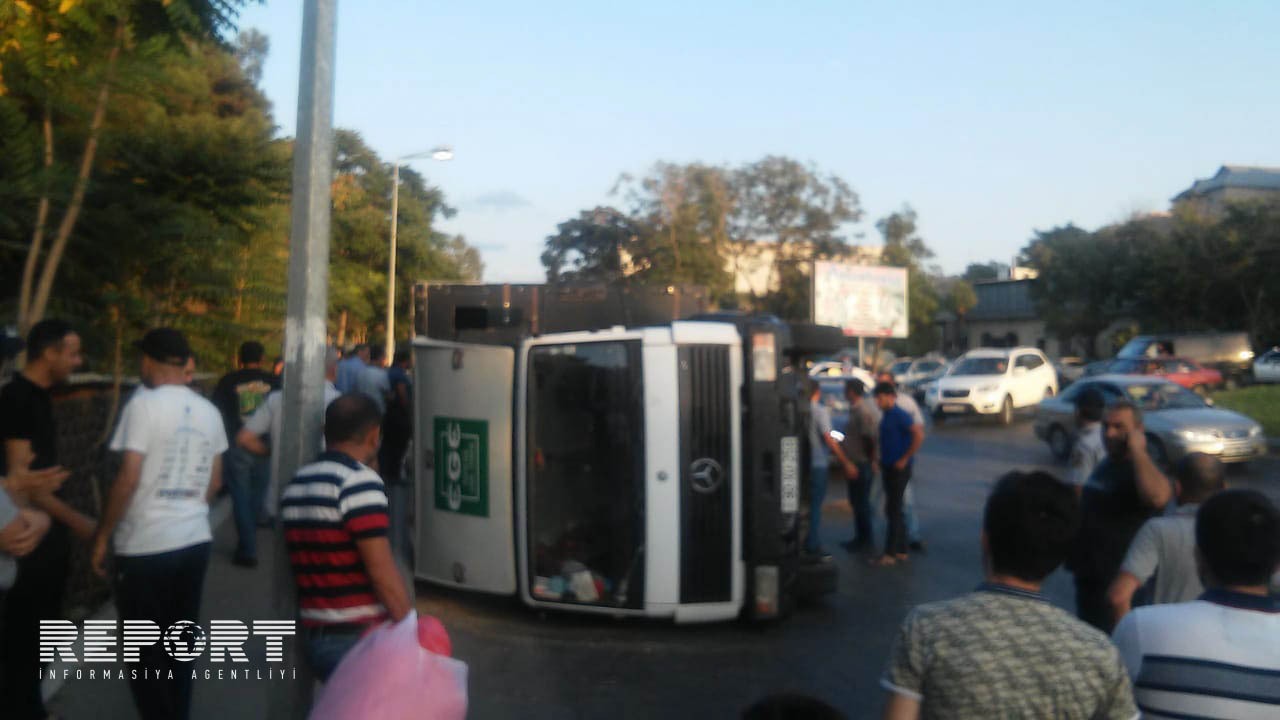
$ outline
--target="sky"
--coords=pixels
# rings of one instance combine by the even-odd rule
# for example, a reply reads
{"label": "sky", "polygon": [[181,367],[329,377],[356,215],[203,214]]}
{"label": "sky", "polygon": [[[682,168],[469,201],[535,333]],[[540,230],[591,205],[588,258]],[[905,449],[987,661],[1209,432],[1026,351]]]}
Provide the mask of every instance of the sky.
{"label": "sky", "polygon": [[[347,0],[339,1],[335,125],[356,130],[386,159],[446,144],[455,148],[454,161],[411,160],[459,212],[440,229],[463,235],[483,253],[486,282],[541,282],[540,251],[557,224],[597,205],[623,202],[609,193],[621,173],[642,174],[658,161],[741,165],[771,154],[788,155],[848,181],[859,195],[865,218],[848,232],[852,242],[879,243],[874,221],[908,204],[919,214],[919,229],[944,271],[958,273],[970,262],[1010,261],[1035,232],[1070,222],[1091,229],[1143,212],[1167,210],[1171,197],[1225,164],[1280,166],[1280,52],[1276,52],[1280,1],[1055,3],[718,0],[633,2]],[[244,9],[239,27],[259,29],[272,41],[263,81],[283,137],[295,132],[302,1],[271,0]]]}

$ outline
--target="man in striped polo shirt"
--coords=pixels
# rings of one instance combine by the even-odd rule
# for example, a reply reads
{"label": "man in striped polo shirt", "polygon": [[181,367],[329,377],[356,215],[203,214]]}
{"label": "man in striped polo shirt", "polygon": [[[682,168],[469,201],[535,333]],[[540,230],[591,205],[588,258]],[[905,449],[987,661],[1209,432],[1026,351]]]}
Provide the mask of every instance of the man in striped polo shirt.
{"label": "man in striped polo shirt", "polygon": [[1219,492],[1203,503],[1197,513],[1195,530],[1197,561],[1206,592],[1196,601],[1138,608],[1123,618],[1113,637],[1133,681],[1138,704],[1145,718],[1280,718],[1280,598],[1269,593],[1268,582],[1280,566],[1280,513],[1267,497],[1254,490],[1235,489]]}
{"label": "man in striped polo shirt", "polygon": [[325,414],[325,450],[314,463],[301,468],[282,494],[281,512],[288,549],[298,591],[299,612],[308,660],[317,676],[324,682],[368,628],[386,620],[402,620],[411,609],[408,592],[394,561],[387,535],[389,523],[384,485],[378,474],[366,465],[375,459],[379,445],[381,415],[372,400],[359,395],[345,395],[330,403]]}

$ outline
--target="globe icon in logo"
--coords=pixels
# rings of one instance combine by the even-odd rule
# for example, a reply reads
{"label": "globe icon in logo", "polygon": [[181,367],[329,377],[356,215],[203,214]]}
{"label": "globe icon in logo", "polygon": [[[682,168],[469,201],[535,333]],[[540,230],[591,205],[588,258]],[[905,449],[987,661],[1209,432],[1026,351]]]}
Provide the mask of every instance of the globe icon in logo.
{"label": "globe icon in logo", "polygon": [[192,621],[183,620],[173,624],[164,633],[162,639],[163,645],[170,657],[181,662],[190,662],[195,660],[203,654],[207,645],[207,635],[204,629]]}

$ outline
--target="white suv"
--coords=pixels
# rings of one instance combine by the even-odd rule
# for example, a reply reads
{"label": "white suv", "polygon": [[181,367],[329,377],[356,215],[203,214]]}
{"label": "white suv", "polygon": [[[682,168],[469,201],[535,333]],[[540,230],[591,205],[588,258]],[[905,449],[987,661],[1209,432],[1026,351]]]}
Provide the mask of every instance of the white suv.
{"label": "white suv", "polygon": [[1056,370],[1040,350],[1030,347],[1007,349],[976,349],[961,356],[946,375],[928,387],[925,403],[936,418],[965,414],[998,415],[1001,424],[1010,424],[1015,409],[1033,406],[1045,398],[1056,394],[1058,388]]}

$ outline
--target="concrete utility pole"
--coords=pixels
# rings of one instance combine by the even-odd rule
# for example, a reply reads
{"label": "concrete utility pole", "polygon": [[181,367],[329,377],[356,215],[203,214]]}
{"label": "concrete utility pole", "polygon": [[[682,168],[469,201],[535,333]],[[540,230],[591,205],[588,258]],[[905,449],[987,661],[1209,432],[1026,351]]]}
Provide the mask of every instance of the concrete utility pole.
{"label": "concrete utility pole", "polygon": [[[337,0],[304,0],[300,77],[292,191],[292,208],[285,339],[285,364],[280,437],[274,439],[272,469],[281,491],[300,466],[314,459],[318,451],[323,420],[330,234],[331,183],[334,170],[333,108]],[[272,683],[268,718],[306,718],[314,684],[302,652],[301,628],[287,656],[297,665],[297,681]],[[283,522],[278,525],[274,557],[274,607],[277,619],[296,618],[295,590],[284,540]]]}

